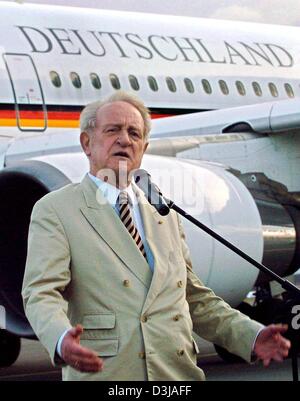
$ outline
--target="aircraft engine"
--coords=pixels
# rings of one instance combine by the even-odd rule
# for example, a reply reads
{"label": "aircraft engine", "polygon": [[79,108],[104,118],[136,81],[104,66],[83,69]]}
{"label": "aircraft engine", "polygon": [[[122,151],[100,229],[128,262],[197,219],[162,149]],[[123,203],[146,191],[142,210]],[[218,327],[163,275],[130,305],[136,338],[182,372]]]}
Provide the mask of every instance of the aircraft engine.
{"label": "aircraft engine", "polygon": [[[258,206],[254,197],[236,173],[226,170],[222,165],[150,155],[145,155],[142,167],[151,173],[152,179],[160,188],[163,194],[189,213],[214,230],[255,259],[261,262],[266,257],[265,253],[278,247],[281,253],[281,264],[273,266],[283,275],[287,272],[291,273],[291,262],[296,251],[296,229],[292,219],[281,208],[276,221],[276,230],[271,231],[270,224],[267,233],[263,223],[262,214],[269,208],[265,205]],[[6,310],[6,332],[18,337],[35,338],[34,334],[24,314],[21,296],[21,289],[26,257],[28,229],[31,211],[36,201],[47,193],[72,182],[79,182],[88,170],[88,162],[84,154],[79,153],[44,156],[10,164],[0,172],[0,194],[1,200],[0,223],[1,234],[0,239],[0,303]],[[202,281],[233,306],[237,306],[253,288],[259,276],[258,270],[187,221],[183,221],[194,269]],[[14,362],[14,358],[7,356],[6,360],[0,360],[0,367]],[[275,215],[276,207],[270,210]]]}

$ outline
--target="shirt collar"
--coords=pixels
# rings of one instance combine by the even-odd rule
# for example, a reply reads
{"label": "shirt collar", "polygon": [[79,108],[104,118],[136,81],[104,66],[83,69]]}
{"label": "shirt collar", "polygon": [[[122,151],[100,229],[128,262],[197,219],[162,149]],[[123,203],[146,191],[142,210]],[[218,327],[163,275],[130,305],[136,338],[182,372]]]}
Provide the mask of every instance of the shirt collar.
{"label": "shirt collar", "polygon": [[[90,173],[87,174],[90,178],[97,186],[101,191],[108,202],[111,206],[115,207],[120,191],[120,189],[106,182],[95,176]],[[137,199],[132,187],[132,183],[130,183],[130,184],[125,190],[128,194],[133,205],[137,204]]]}

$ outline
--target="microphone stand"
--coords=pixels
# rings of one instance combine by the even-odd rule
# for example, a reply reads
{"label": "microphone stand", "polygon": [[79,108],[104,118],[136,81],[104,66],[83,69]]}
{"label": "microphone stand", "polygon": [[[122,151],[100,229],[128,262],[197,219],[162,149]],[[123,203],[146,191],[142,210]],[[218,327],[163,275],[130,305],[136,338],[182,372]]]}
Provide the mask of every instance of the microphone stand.
{"label": "microphone stand", "polygon": [[172,201],[166,198],[160,193],[161,196],[170,209],[172,209],[201,229],[228,248],[253,265],[261,271],[269,275],[274,280],[280,284],[284,290],[285,290],[293,297],[288,301],[287,305],[289,308],[289,327],[291,343],[292,373],[293,371],[293,381],[298,381],[298,361],[297,357],[298,351],[296,343],[297,337],[297,329],[293,327],[292,320],[293,320],[292,307],[295,305],[300,305],[300,289],[298,288],[288,280],[284,279],[262,264],[258,262],[209,228],[179,207]]}

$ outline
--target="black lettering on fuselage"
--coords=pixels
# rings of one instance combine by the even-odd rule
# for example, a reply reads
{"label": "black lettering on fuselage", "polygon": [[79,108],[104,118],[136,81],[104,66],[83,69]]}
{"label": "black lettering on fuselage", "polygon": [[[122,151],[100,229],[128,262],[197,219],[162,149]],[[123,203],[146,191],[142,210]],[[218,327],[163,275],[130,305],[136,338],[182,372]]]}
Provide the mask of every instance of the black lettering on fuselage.
{"label": "black lettering on fuselage", "polygon": [[[204,62],[203,58],[202,58],[197,49],[193,44],[189,38],[181,38],[171,37],[170,35],[169,39],[170,38],[179,50],[183,56],[184,57],[184,61],[190,62],[195,60],[189,58],[187,54],[187,51],[192,52],[192,54],[196,56],[199,62]],[[181,44],[183,43],[178,41],[180,40],[183,41],[188,44],[187,45]]]}
{"label": "black lettering on fuselage", "polygon": [[[78,55],[82,54],[80,48],[74,48],[72,49],[66,47],[68,46],[74,46],[73,42],[72,41],[69,36],[68,32],[66,29],[58,28],[47,28],[52,34],[56,40],[62,51],[62,54],[73,55]],[[64,36],[59,36],[62,34]]]}
{"label": "black lettering on fuselage", "polygon": [[72,29],[70,30],[74,33],[86,50],[87,51],[94,56],[98,57],[102,57],[105,56],[106,52],[106,51],[103,45],[98,37],[94,31],[89,31],[87,32],[91,34],[90,36],[93,37],[96,42],[97,47],[101,46],[100,47],[102,51],[99,53],[97,53],[93,47],[93,51],[91,48],[91,46],[87,42],[78,31],[79,30]]}
{"label": "black lettering on fuselage", "polygon": [[79,55],[88,54],[95,57],[103,57],[107,55],[116,55],[120,58],[137,58],[145,60],[154,60],[158,57],[168,62],[176,62],[228,64],[236,65],[241,64],[259,67],[267,65],[273,67],[290,68],[294,66],[294,60],[290,52],[283,47],[272,43],[246,43],[242,41],[232,43],[227,41],[221,41],[213,46],[206,43],[204,39],[196,38],[169,36],[163,36],[155,33],[145,37],[133,32],[122,34],[118,32],[102,31],[81,31],[77,29],[53,28],[38,28],[30,26],[16,26],[29,46],[31,53],[50,53],[58,49],[62,55]]}
{"label": "black lettering on fuselage", "polygon": [[124,51],[118,40],[120,38],[122,38],[122,36],[120,33],[116,32],[98,32],[98,34],[102,36],[102,35],[106,35],[109,37],[120,52],[120,57],[125,58],[129,58],[129,57]]}
{"label": "black lettering on fuselage", "polygon": [[[294,61],[293,58],[289,52],[282,47],[274,44],[262,44],[268,48],[268,49],[274,56],[278,62],[278,66],[281,67],[291,67],[294,65]],[[287,56],[288,60],[288,64],[284,64],[278,53],[279,52],[280,52]]]}
{"label": "black lettering on fuselage", "polygon": [[273,63],[270,57],[260,46],[258,43],[255,43],[255,45],[259,48],[257,49],[256,49],[249,45],[243,42],[239,42],[246,50],[251,57],[255,64],[255,65],[259,66],[263,65],[258,60],[258,58],[261,59],[265,60],[267,63],[273,66]]}
{"label": "black lettering on fuselage", "polygon": [[168,57],[167,55],[163,54],[161,50],[159,50],[157,46],[154,42],[154,38],[163,40],[166,43],[168,43],[168,39],[163,36],[155,35],[150,35],[148,38],[148,40],[151,46],[158,55],[164,59],[170,61],[174,61],[176,60],[178,56],[176,55],[172,57]]}
{"label": "black lettering on fuselage", "polygon": [[212,55],[206,46],[203,44],[202,39],[195,39],[197,42],[202,48],[204,50],[210,61],[208,62],[212,63],[221,64],[226,64],[226,60],[225,56],[222,60],[216,60]]}
{"label": "black lettering on fuselage", "polygon": [[[27,26],[16,26],[23,34],[27,40],[31,47],[31,52],[36,53],[48,53],[52,51],[53,47],[52,43],[48,36],[39,29],[33,27]],[[45,43],[46,47],[42,46],[39,42],[39,47],[36,43],[38,39],[36,33],[38,33],[38,36],[44,40],[44,45]],[[34,39],[33,37],[34,34]]]}
{"label": "black lettering on fuselage", "polygon": [[143,42],[142,38],[137,34],[131,33],[126,33],[125,36],[128,41],[134,45],[142,49],[146,52],[146,54],[142,54],[136,50],[135,51],[135,52],[139,58],[149,60],[153,58],[153,54],[150,49],[145,46],[145,45],[138,42],[133,39],[133,38],[137,38],[139,41]]}
{"label": "black lettering on fuselage", "polygon": [[232,59],[234,58],[238,58],[244,61],[244,64],[248,65],[252,65],[246,58],[242,53],[241,53],[234,47],[230,44],[228,42],[224,41],[225,46],[227,50],[230,61],[230,64],[238,64]]}

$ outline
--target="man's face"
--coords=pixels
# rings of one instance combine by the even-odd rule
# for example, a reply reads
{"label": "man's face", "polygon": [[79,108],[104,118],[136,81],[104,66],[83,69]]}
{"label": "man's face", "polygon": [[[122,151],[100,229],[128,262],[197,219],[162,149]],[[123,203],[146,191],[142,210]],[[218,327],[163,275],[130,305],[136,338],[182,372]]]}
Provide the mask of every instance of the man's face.
{"label": "man's face", "polygon": [[[140,113],[135,107],[128,103],[123,101],[117,101],[104,106],[98,110],[96,118],[96,127],[90,134],[84,133],[81,134],[81,143],[84,150],[90,161],[90,173],[103,179],[107,177],[107,173],[110,169],[115,173],[117,187],[119,184],[120,174],[126,177],[127,182],[128,173],[140,167],[141,161],[148,144],[144,139],[144,122]],[[112,183],[110,178],[107,180]]]}

